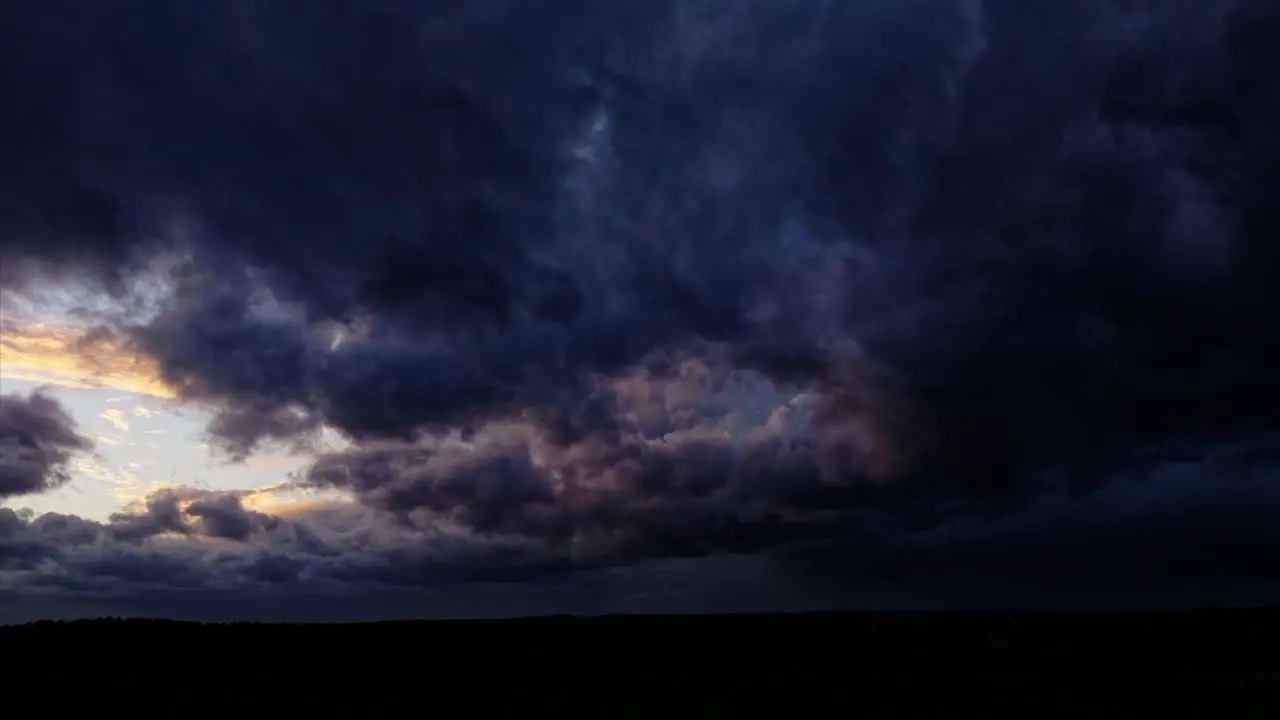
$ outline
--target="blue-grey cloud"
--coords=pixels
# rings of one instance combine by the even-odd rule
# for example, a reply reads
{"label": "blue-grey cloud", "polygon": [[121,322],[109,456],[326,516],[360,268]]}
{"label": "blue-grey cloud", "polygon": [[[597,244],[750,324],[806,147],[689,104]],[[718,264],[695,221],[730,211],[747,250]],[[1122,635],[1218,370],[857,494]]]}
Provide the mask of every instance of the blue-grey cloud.
{"label": "blue-grey cloud", "polygon": [[[137,507],[100,523],[58,514],[33,515],[0,508],[0,585],[11,599],[0,605],[0,619],[34,616],[18,600],[32,596],[85,612],[235,619],[286,617],[287,602],[315,605],[293,618],[329,613],[336,619],[366,617],[392,612],[437,616],[462,612],[439,599],[444,595],[477,598],[478,614],[675,609],[701,610],[792,609],[831,607],[1167,607],[1207,603],[1275,603],[1277,543],[1271,520],[1280,507],[1274,472],[1252,467],[1249,448],[1223,447],[1202,463],[1161,462],[1116,476],[1101,492],[1074,495],[1058,478],[1046,478],[1035,500],[999,510],[979,501],[944,506],[918,498],[891,506],[776,503],[793,521],[784,534],[749,499],[651,497],[648,507],[603,508],[614,496],[583,509],[517,503],[508,491],[482,503],[472,496],[442,497],[408,515],[356,504],[341,504],[278,517],[249,510],[241,494],[177,489],[159,492]],[[833,543],[830,528],[843,530]],[[576,531],[581,543],[566,542]]]}

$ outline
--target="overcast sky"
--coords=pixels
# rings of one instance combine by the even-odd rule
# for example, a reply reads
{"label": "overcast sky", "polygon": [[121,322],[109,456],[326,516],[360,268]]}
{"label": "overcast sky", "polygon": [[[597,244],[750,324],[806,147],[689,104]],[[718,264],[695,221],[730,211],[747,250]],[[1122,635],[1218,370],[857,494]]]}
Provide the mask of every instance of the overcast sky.
{"label": "overcast sky", "polygon": [[537,0],[291,2],[287,0],[50,0],[0,5],[0,283],[0,622],[105,614],[217,619],[349,619],[626,611],[967,607],[1142,607],[1280,600],[1280,343],[1272,342],[1280,294],[1280,138],[1280,6],[1265,0]]}

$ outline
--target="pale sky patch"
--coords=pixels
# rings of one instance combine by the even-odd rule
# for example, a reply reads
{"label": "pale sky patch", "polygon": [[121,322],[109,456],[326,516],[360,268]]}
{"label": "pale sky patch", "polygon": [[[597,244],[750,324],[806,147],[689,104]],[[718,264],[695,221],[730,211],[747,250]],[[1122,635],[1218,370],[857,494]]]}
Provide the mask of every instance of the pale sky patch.
{"label": "pale sky patch", "polygon": [[[10,312],[6,304],[6,316],[0,320],[0,384],[5,392],[29,392],[44,386],[64,404],[85,435],[95,443],[95,451],[76,458],[71,465],[71,482],[50,492],[7,499],[4,504],[35,511],[65,513],[100,520],[157,490],[183,486],[250,493],[250,504],[261,512],[294,513],[343,499],[276,487],[311,461],[310,456],[268,451],[237,464],[228,463],[201,444],[209,418],[208,408],[175,406],[176,392],[163,382],[154,361],[133,353],[119,341],[93,336],[73,319],[50,316],[28,317]],[[320,450],[332,451],[347,444],[339,434],[328,429],[320,433]]]}
{"label": "pale sky patch", "polygon": [[[126,503],[136,501],[161,488],[189,486],[218,491],[243,491],[276,486],[308,461],[308,457],[271,453],[247,463],[231,464],[198,444],[207,432],[208,411],[200,407],[170,408],[166,399],[119,393],[119,389],[71,389],[62,384],[48,390],[61,401],[86,435],[96,442],[95,452],[76,459],[70,468],[72,479],[67,485],[45,493],[9,498],[2,503],[7,507],[28,508],[37,513],[55,512],[104,521]],[[0,380],[2,392],[32,392],[44,384],[4,376]],[[255,501],[290,508],[295,491],[270,500]],[[120,420],[130,427],[129,436],[112,421]],[[146,407],[148,414],[134,414],[134,406]]]}

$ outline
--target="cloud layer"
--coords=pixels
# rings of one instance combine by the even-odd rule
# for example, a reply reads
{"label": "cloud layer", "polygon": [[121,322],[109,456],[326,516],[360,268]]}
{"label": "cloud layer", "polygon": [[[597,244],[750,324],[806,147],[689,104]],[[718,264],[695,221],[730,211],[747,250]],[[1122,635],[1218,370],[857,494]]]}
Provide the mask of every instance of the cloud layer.
{"label": "cloud layer", "polygon": [[[323,455],[296,484],[350,493],[341,521],[247,514],[234,497],[155,496],[142,514],[85,527],[80,544],[47,539],[38,519],[10,518],[22,547],[45,548],[15,571],[23,578],[94,577],[91,562],[127,556],[162,582],[385,581],[389,578],[532,578],[677,559],[762,554],[809,578],[964,583],[964,573],[1005,589],[1047,562],[1076,583],[1098,562],[1100,587],[1120,590],[1201,582],[1274,581],[1274,567],[1244,557],[1277,539],[1253,514],[1273,506],[1274,431],[1280,428],[1279,350],[1266,328],[1280,306],[1274,245],[1280,84],[1269,71],[1280,14],[1264,1],[741,2],[728,9],[701,2],[237,3],[51,2],[0,9],[0,88],[24,100],[0,121],[0,289],[20,298],[56,282],[115,299],[80,309],[99,343],[145,358],[177,397],[216,410],[209,432],[220,450],[240,459],[271,446],[308,444],[323,427],[343,433],[350,447]],[[1205,556],[1239,557],[1226,577]]]}

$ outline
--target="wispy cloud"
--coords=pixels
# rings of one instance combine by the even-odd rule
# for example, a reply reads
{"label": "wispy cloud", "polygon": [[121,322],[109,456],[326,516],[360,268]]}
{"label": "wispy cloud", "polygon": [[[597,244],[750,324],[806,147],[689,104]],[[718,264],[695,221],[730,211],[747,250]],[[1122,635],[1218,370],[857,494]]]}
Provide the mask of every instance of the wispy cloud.
{"label": "wispy cloud", "polygon": [[99,434],[87,433],[85,436],[96,443],[113,446],[119,445],[121,441],[119,439]]}
{"label": "wispy cloud", "polygon": [[100,457],[84,456],[73,461],[71,468],[76,477],[107,483],[113,487],[113,495],[118,500],[135,496],[146,489],[140,482],[137,472],[142,467],[137,463],[130,463],[114,467],[104,462]]}
{"label": "wispy cloud", "polygon": [[123,432],[128,432],[130,427],[122,412],[118,410],[112,409],[102,412],[100,417],[108,421],[117,429]]}
{"label": "wispy cloud", "polygon": [[356,502],[351,495],[338,491],[301,488],[287,482],[256,489],[239,491],[244,507],[254,511],[279,517],[291,517],[327,508]]}
{"label": "wispy cloud", "polygon": [[167,399],[175,397],[175,393],[160,378],[154,362],[131,352],[117,342],[90,336],[82,329],[66,326],[0,321],[0,378],[27,381],[72,388],[108,388]]}

